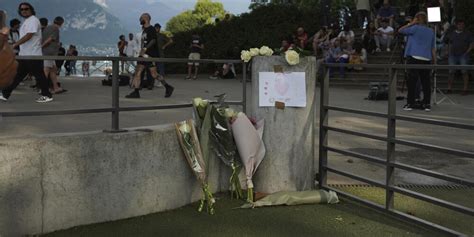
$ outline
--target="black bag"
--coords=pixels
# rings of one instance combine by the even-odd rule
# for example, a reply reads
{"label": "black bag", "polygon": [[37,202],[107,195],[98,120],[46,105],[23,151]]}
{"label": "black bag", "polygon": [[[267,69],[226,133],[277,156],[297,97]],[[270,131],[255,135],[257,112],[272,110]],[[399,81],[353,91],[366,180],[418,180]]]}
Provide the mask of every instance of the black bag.
{"label": "black bag", "polygon": [[388,100],[389,94],[389,88],[388,83],[384,82],[372,82],[368,84],[370,88],[369,94],[367,98],[369,100],[376,100],[374,101],[383,100]]}
{"label": "black bag", "polygon": [[[130,84],[130,77],[127,75],[119,75],[119,86],[129,86]],[[102,85],[105,86],[112,86],[112,77],[110,74],[109,77],[106,79],[102,80]]]}

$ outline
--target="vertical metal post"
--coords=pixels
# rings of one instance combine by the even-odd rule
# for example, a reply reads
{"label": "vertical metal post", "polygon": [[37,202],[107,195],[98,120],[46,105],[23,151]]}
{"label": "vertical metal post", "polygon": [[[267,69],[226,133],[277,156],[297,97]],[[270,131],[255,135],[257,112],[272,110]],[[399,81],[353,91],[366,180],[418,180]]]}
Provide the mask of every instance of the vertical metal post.
{"label": "vertical metal post", "polygon": [[394,192],[389,189],[389,186],[393,186],[395,177],[394,173],[395,169],[391,163],[395,161],[395,144],[394,140],[396,137],[396,105],[397,73],[394,74],[394,69],[389,67],[389,96],[388,100],[387,137],[388,138],[387,142],[386,165],[386,200],[385,207],[388,211],[394,208]]}
{"label": "vertical metal post", "polygon": [[243,112],[247,114],[247,66],[246,62],[243,62],[243,71],[242,88],[242,93]]}
{"label": "vertical metal post", "polygon": [[112,62],[112,107],[114,111],[112,113],[112,126],[111,130],[112,132],[116,132],[120,131],[119,128],[119,60],[117,59],[113,59]]}
{"label": "vertical metal post", "polygon": [[328,130],[325,128],[328,124],[328,111],[327,107],[329,102],[329,71],[330,71],[327,67],[323,65],[323,73],[324,77],[321,81],[320,104],[320,122],[319,133],[320,131],[319,140],[319,178],[318,183],[319,181],[319,187],[321,188],[327,185],[327,175],[328,153],[327,149],[328,143]]}

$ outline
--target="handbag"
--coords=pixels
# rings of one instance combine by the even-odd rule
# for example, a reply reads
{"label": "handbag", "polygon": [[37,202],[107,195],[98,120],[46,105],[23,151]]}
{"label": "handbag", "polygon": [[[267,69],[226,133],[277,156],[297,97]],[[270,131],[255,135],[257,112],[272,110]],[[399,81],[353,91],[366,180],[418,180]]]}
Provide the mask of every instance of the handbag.
{"label": "handbag", "polygon": [[17,71],[18,63],[15,58],[15,54],[13,50],[9,44],[7,43],[6,36],[4,38],[4,35],[0,35],[0,40],[4,41],[3,42],[3,46],[0,50],[0,62],[2,62],[0,65],[0,89],[3,89],[7,87],[12,84],[13,81]]}

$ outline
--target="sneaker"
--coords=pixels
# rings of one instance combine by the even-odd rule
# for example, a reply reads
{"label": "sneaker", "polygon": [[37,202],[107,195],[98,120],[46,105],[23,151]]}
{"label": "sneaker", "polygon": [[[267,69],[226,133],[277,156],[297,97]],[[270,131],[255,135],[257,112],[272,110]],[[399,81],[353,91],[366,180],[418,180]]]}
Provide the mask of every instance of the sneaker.
{"label": "sneaker", "polygon": [[376,52],[381,52],[381,49],[380,48],[376,48]]}
{"label": "sneaker", "polygon": [[155,84],[155,87],[162,88],[163,86],[163,85],[160,81],[156,81],[158,82]]}
{"label": "sneaker", "polygon": [[187,80],[191,80],[191,77],[188,76],[184,79]]}
{"label": "sneaker", "polygon": [[387,47],[386,52],[391,52],[391,50],[392,49],[388,48]]}
{"label": "sneaker", "polygon": [[219,78],[215,76],[210,76],[209,79],[213,80],[217,80]]}
{"label": "sneaker", "polygon": [[125,96],[125,98],[140,98],[140,95],[138,91],[134,91],[132,92],[128,95]]}
{"label": "sneaker", "polygon": [[8,98],[4,97],[3,94],[0,93],[0,101],[7,102],[8,100]]}
{"label": "sneaker", "polygon": [[45,96],[41,96],[35,101],[38,103],[45,103],[53,101],[53,98],[51,97]]}
{"label": "sneaker", "polygon": [[423,109],[427,112],[430,112],[431,110],[431,105],[427,104],[425,105],[423,105]]}
{"label": "sneaker", "polygon": [[413,109],[412,105],[408,104],[406,104],[403,108],[403,110],[408,111],[412,111]]}
{"label": "sneaker", "polygon": [[173,87],[169,85],[165,85],[166,90],[165,94],[165,98],[167,98],[171,97],[172,94],[174,90],[174,87]]}

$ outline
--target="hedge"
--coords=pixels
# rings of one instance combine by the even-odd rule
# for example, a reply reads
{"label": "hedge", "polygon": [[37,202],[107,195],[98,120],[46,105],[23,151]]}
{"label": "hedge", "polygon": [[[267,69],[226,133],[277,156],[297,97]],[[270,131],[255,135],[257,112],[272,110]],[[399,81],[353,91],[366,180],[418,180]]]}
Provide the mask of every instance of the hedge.
{"label": "hedge", "polygon": [[[192,33],[194,32],[198,33],[204,42],[205,48],[202,53],[200,58],[223,59],[239,59],[241,50],[265,45],[271,48],[279,48],[281,43],[282,39],[289,37],[300,26],[304,27],[311,35],[319,29],[318,9],[301,9],[292,5],[284,5],[270,4],[258,8],[249,13],[245,13],[229,20],[221,21],[214,25],[207,25],[197,29],[192,32],[186,32],[178,33],[173,36],[174,44],[167,49],[166,53],[166,57],[173,58],[186,58],[189,53],[189,49]],[[174,65],[172,64],[167,67],[167,73],[184,73],[186,65]],[[212,70],[215,65],[208,65],[207,70]]]}

